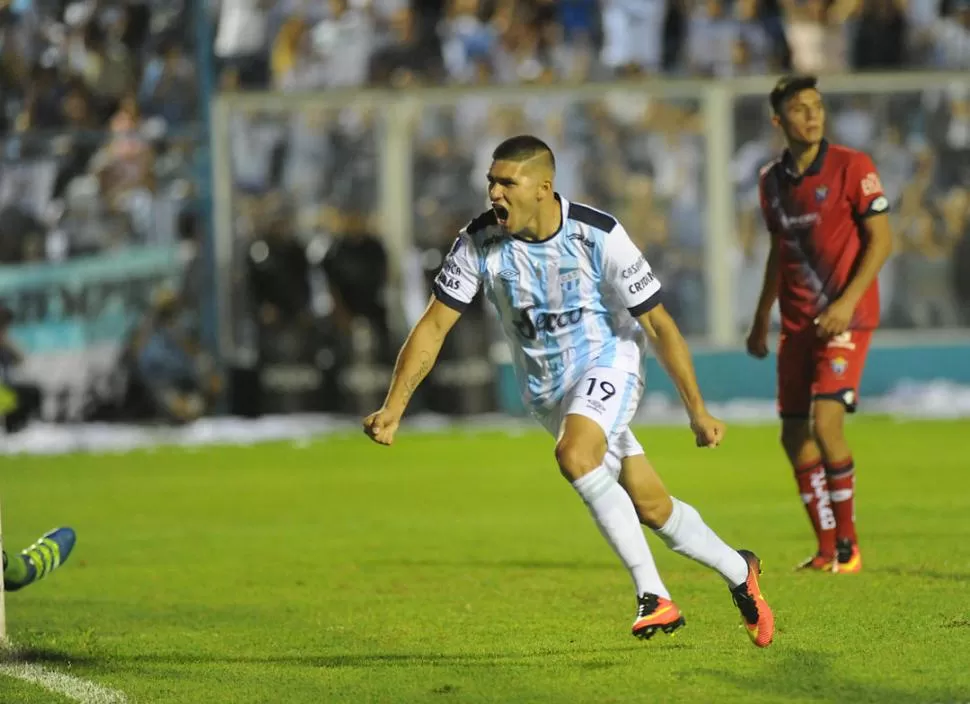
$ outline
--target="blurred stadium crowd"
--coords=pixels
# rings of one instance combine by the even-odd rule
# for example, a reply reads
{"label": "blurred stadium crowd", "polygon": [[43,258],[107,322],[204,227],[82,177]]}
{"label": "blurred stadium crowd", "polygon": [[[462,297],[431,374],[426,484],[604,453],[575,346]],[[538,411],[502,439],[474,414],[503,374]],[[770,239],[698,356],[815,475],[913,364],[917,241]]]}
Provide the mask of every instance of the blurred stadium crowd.
{"label": "blurred stadium crowd", "polygon": [[[204,67],[212,65],[217,90],[321,91],[372,86],[574,84],[636,76],[723,78],[798,70],[822,73],[911,69],[970,70],[970,0],[347,0],[210,0],[202,13],[183,0],[1,0],[0,5],[0,66],[2,153],[0,180],[0,265],[63,259],[138,244],[180,244],[188,262],[197,262],[200,232],[199,183],[207,151],[200,123]],[[387,321],[388,258],[378,221],[381,115],[375,110],[322,105],[288,112],[238,111],[230,123],[235,244],[234,331],[241,356],[313,358],[317,369],[367,357],[388,363],[396,346]],[[617,213],[667,282],[671,308],[689,334],[705,333],[705,127],[696,101],[660,101],[627,91],[596,101],[576,101],[539,92],[525,100],[468,98],[448,106],[424,108],[413,126],[414,230],[417,247],[405,275],[405,307],[414,315],[426,297],[427,283],[458,228],[484,207],[483,175],[492,145],[509,134],[528,131],[547,137],[557,154],[561,191]],[[886,324],[907,329],[970,324],[970,81],[909,94],[833,96],[828,102],[831,138],[872,153],[893,202],[897,250],[883,277]],[[767,240],[757,211],[756,172],[780,148],[760,98],[741,98],[735,104],[734,186],[738,204],[732,270],[740,279],[736,329],[743,329],[755,297]],[[279,388],[318,388],[321,381],[298,366],[277,369]],[[358,374],[357,389],[381,389],[381,374]],[[481,348],[481,338],[457,338],[455,356]],[[196,47],[198,18],[208,21],[211,46]],[[198,302],[197,275],[181,295],[183,308]]]}

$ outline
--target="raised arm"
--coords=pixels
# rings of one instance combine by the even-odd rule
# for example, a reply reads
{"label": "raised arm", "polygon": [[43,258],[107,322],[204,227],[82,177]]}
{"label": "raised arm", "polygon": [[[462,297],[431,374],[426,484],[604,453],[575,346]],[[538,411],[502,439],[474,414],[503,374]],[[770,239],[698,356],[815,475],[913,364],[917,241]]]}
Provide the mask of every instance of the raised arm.
{"label": "raised arm", "polygon": [[402,416],[414,392],[433,367],[446,337],[448,333],[460,317],[460,313],[444,304],[433,296],[425,311],[410,333],[399,353],[393,373],[389,390],[381,410],[398,419]]}
{"label": "raised arm", "polygon": [[411,331],[398,356],[387,395],[381,408],[364,419],[363,426],[366,434],[379,444],[390,445],[409,402],[418,386],[433,368],[446,336],[477,293],[480,285],[480,259],[473,239],[463,230],[446,256],[433,285],[433,295],[424,313]]}

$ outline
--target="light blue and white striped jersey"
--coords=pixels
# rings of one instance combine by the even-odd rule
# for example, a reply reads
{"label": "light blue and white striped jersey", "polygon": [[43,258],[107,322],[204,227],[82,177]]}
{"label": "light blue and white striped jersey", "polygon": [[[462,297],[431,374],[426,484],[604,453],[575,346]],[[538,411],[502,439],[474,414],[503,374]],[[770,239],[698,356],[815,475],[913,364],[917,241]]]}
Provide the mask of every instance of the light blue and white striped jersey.
{"label": "light blue and white striped jersey", "polygon": [[541,242],[531,242],[510,236],[499,225],[492,210],[478,217],[461,231],[434,281],[433,292],[438,300],[461,313],[481,288],[495,307],[513,352],[516,375],[527,407],[541,413],[554,407],[592,366],[623,369],[640,377],[647,336],[635,318],[660,302],[660,284],[646,259],[614,217],[584,205],[570,202],[556,194],[562,208],[562,226],[555,236]]}

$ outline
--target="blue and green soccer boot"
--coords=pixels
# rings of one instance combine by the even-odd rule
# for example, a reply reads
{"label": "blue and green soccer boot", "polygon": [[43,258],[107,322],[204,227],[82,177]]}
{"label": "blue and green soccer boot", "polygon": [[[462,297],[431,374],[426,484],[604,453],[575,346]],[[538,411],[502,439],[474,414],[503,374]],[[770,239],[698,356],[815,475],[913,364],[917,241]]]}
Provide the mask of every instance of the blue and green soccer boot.
{"label": "blue and green soccer boot", "polygon": [[61,527],[46,533],[31,546],[9,560],[5,551],[2,556],[4,589],[8,591],[16,591],[43,578],[63,564],[71,553],[76,541],[75,531],[68,527]]}

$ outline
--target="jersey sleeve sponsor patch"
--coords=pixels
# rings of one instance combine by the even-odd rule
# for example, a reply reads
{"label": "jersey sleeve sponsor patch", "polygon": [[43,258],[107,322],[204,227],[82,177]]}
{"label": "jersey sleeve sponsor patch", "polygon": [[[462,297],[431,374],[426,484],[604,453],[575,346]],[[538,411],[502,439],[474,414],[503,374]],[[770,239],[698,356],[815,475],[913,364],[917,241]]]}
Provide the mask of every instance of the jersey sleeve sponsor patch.
{"label": "jersey sleeve sponsor patch", "polygon": [[441,268],[436,276],[432,287],[434,296],[444,304],[459,312],[463,312],[471,302],[478,291],[481,281],[481,274],[478,254],[472,238],[464,231],[456,239],[451,249],[445,257]]}
{"label": "jersey sleeve sponsor patch", "polygon": [[860,183],[860,187],[863,196],[869,196],[883,193],[881,181],[877,173],[873,171],[866,174],[862,179]]}
{"label": "jersey sleeve sponsor patch", "polygon": [[606,284],[614,289],[630,313],[635,316],[641,315],[655,306],[660,300],[661,284],[645,257],[632,241],[622,226],[617,225],[604,241],[604,277]]}
{"label": "jersey sleeve sponsor patch", "polygon": [[847,175],[848,194],[854,210],[858,217],[866,217],[889,212],[889,202],[884,193],[882,183],[875,166],[870,157],[859,152],[851,161]]}

